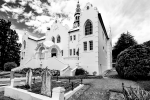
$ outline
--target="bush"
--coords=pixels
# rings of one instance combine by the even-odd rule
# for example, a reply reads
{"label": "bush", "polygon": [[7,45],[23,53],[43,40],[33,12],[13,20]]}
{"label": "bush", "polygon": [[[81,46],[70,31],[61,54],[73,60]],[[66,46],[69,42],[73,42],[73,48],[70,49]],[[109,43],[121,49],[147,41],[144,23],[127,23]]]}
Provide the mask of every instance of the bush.
{"label": "bush", "polygon": [[14,68],[17,67],[17,64],[14,62],[8,62],[4,64],[4,70],[7,71],[12,71],[10,70]]}
{"label": "bush", "polygon": [[136,46],[132,46],[126,49],[119,54],[117,58],[116,67],[116,71],[118,72],[119,76],[123,78],[134,79],[142,79],[147,77],[150,69],[150,48],[149,48],[145,46],[139,45],[134,45]]}
{"label": "bush", "polygon": [[89,75],[87,74],[89,73],[82,68],[78,68],[80,69],[76,69],[75,75],[77,76],[78,75]]}
{"label": "bush", "polygon": [[58,70],[53,70],[55,69],[51,70],[50,70],[52,74],[52,76],[60,76],[60,71]]}
{"label": "bush", "polygon": [[96,76],[97,72],[95,71],[94,70],[93,75]]}

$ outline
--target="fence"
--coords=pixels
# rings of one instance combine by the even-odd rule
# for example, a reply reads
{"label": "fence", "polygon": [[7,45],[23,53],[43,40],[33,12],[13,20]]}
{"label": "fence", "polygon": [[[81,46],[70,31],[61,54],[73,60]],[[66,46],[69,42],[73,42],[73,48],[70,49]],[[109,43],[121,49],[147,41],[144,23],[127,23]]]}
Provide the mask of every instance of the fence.
{"label": "fence", "polygon": [[128,87],[124,86],[124,83],[122,83],[123,94],[125,98],[125,100],[150,100],[150,92],[147,91],[139,87],[138,88],[134,88],[130,86],[131,87]]}

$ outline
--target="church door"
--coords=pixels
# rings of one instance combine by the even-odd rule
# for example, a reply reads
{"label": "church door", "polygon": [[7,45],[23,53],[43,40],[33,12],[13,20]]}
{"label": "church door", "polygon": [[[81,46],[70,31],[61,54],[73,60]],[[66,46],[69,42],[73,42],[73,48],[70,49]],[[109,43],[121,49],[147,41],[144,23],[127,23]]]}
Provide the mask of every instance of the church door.
{"label": "church door", "polygon": [[53,56],[57,57],[57,49],[56,48],[52,48],[51,53],[51,57],[55,57]]}

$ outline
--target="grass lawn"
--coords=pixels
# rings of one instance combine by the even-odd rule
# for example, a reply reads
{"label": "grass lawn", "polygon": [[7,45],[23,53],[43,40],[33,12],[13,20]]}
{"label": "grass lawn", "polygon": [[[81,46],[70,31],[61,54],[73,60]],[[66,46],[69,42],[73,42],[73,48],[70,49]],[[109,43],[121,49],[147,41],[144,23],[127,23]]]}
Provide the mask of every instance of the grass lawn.
{"label": "grass lawn", "polygon": [[[77,87],[80,83],[79,81],[76,81],[74,80],[69,83],[68,79],[67,81],[64,81],[65,80],[58,82],[57,81],[52,81],[52,89],[56,87],[64,87],[65,88],[65,93],[70,91],[70,90],[72,90],[72,87],[71,87],[72,86],[72,82],[73,82],[73,88]],[[41,94],[41,86],[42,86],[42,83],[41,82],[37,82],[35,84],[32,84],[31,91],[29,91],[34,93]],[[26,89],[27,90],[27,88],[25,86],[16,86],[17,88]],[[74,82],[73,81],[74,81]]]}
{"label": "grass lawn", "polygon": [[16,100],[5,96],[4,97],[4,92],[0,92],[0,100]]}
{"label": "grass lawn", "polygon": [[[122,84],[123,82],[125,86],[137,87],[139,86],[145,89],[145,90],[149,90],[150,92],[150,80],[141,80],[137,81],[122,79],[118,76],[116,71],[112,71],[112,72],[108,74],[106,78],[100,79],[84,79],[83,82],[85,84],[89,84],[90,86],[90,88],[89,88],[82,93],[78,98],[72,99],[73,100],[124,100],[122,99],[109,99],[110,94],[108,93],[111,93],[107,91],[111,90],[114,90],[120,92],[122,92]],[[114,96],[116,96],[115,94]]]}

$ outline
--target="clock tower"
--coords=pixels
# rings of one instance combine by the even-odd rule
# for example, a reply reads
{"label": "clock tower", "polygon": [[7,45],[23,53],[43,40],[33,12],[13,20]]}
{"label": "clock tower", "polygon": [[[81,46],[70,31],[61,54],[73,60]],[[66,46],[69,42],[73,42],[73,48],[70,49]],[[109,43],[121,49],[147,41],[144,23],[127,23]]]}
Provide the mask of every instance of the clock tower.
{"label": "clock tower", "polygon": [[80,26],[80,13],[81,11],[79,2],[78,0],[76,11],[74,15],[75,19],[73,24],[73,28],[76,28]]}

